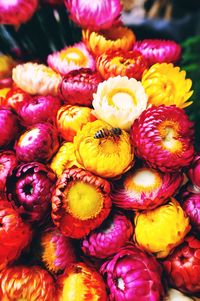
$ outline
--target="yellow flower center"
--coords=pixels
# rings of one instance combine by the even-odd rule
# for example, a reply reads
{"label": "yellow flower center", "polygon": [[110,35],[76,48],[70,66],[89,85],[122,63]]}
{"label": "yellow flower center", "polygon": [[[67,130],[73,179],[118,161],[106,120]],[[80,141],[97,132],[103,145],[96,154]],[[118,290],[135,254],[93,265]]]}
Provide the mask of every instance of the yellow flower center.
{"label": "yellow flower center", "polygon": [[88,183],[86,183],[79,181],[77,181],[72,183],[70,187],[65,192],[68,201],[67,208],[68,210],[74,217],[84,221],[95,217],[101,212],[103,205],[103,197],[100,190],[94,186]]}
{"label": "yellow flower center", "polygon": [[133,59],[128,59],[118,56],[116,57],[114,57],[110,62],[111,66],[113,64],[115,65],[127,67],[132,64],[134,64],[135,60]]}
{"label": "yellow flower center", "polygon": [[121,110],[129,108],[133,106],[133,105],[137,105],[137,101],[134,93],[130,90],[126,88],[115,88],[110,91],[107,96],[108,98],[108,103],[112,106],[116,107]]}
{"label": "yellow flower center", "polygon": [[99,296],[95,294],[95,290],[91,287],[91,288],[89,288],[86,286],[85,275],[81,273],[74,273],[70,275],[65,279],[64,284],[62,295],[63,301],[70,301],[68,300],[75,301],[87,300],[90,301],[97,301],[99,300]]}
{"label": "yellow flower center", "polygon": [[166,94],[170,95],[174,95],[176,90],[174,83],[175,82],[173,82],[167,77],[163,83],[162,82],[162,87]]}
{"label": "yellow flower center", "polygon": [[87,61],[87,59],[85,55],[84,55],[82,51],[75,47],[71,47],[61,52],[60,55],[61,59],[66,61],[69,62],[71,61],[78,65],[85,66]]}
{"label": "yellow flower center", "polygon": [[178,135],[179,125],[176,123],[172,121],[165,121],[159,126],[159,130],[162,140],[162,145],[164,148],[164,149],[168,150],[172,153],[180,152],[182,149],[182,144],[180,140],[178,140],[179,136]]}
{"label": "yellow flower center", "polygon": [[18,144],[21,146],[25,147],[29,145],[30,145],[31,142],[37,138],[40,132],[40,130],[36,128],[37,129],[34,129],[29,132],[23,134],[20,138]]}
{"label": "yellow flower center", "polygon": [[125,179],[124,184],[125,188],[129,191],[135,191],[140,193],[145,192],[149,192],[157,190],[162,184],[162,179],[158,172],[157,171],[144,168],[137,171],[133,174],[131,174]]}
{"label": "yellow flower center", "polygon": [[55,244],[52,242],[51,241],[52,236],[51,233],[46,233],[43,237],[41,243],[43,251],[42,256],[42,260],[46,263],[48,268],[52,271],[56,272],[57,270],[57,269],[54,264],[55,258],[56,260],[55,251]]}

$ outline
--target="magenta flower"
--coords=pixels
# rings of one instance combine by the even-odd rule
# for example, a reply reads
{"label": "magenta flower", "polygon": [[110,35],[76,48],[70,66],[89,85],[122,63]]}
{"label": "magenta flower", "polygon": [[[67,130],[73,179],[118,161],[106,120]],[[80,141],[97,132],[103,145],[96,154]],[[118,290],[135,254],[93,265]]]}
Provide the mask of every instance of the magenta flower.
{"label": "magenta flower", "polygon": [[57,273],[64,270],[66,266],[76,261],[75,249],[70,238],[66,237],[56,228],[50,228],[43,232],[40,239],[41,254],[41,258],[43,262],[46,267],[50,272]]}
{"label": "magenta flower", "polygon": [[23,125],[26,126],[31,126],[37,123],[48,122],[55,123],[57,112],[61,105],[61,103],[59,99],[49,95],[50,96],[42,96],[38,95],[31,98],[29,98],[23,102],[22,103],[19,107],[17,111]]}
{"label": "magenta flower", "polygon": [[71,19],[81,27],[84,28],[88,28],[92,30],[97,31],[104,29],[107,29],[119,22],[119,19],[122,7],[119,0],[106,0],[102,1],[96,0],[93,1],[89,0],[65,0],[65,4],[70,14]]}
{"label": "magenta flower", "polygon": [[70,72],[65,76],[60,84],[59,89],[60,97],[66,101],[68,103],[72,105],[89,106],[91,106],[93,98],[93,93],[96,93],[98,85],[102,80],[101,76],[95,71],[90,70],[92,69],[81,68],[83,69],[75,70]]}
{"label": "magenta flower", "polygon": [[36,162],[32,162],[30,163],[22,164],[13,170],[12,174],[8,177],[6,185],[7,195],[8,199],[12,202],[13,205],[23,218],[29,222],[41,223],[45,222],[45,217],[50,213],[51,209],[51,198],[52,192],[54,188],[54,184],[56,180],[56,176],[52,170],[48,167],[43,164]]}
{"label": "magenta flower", "polygon": [[5,191],[6,180],[9,175],[10,175],[12,171],[17,165],[17,159],[15,153],[12,151],[3,151],[1,152],[0,153],[0,193],[4,193]]}
{"label": "magenta flower", "polygon": [[109,289],[109,295],[110,301],[158,301],[162,300],[163,293],[163,289],[161,281],[162,277],[162,270],[159,264],[153,256],[142,251],[135,246],[131,245],[120,249],[118,253],[112,258],[105,262],[102,266],[100,270],[106,279],[107,285]]}
{"label": "magenta flower", "polygon": [[148,61],[150,65],[152,65],[156,63],[177,63],[181,56],[181,49],[180,45],[175,42],[171,40],[148,39],[147,39],[144,40],[135,42],[134,47],[133,45],[133,50],[139,51]]}
{"label": "magenta flower", "polygon": [[95,70],[95,63],[94,59],[87,49],[84,43],[83,42],[79,42],[70,47],[66,47],[60,51],[55,52],[49,55],[47,59],[48,65],[55,71],[61,74],[61,75],[65,75],[71,71],[73,70],[77,70],[83,68],[90,68],[91,70]]}
{"label": "magenta flower", "polygon": [[182,174],[178,173],[163,173],[151,168],[146,167],[134,170],[128,173],[124,178],[122,182],[117,182],[113,191],[112,196],[113,203],[117,206],[124,209],[137,210],[147,210],[155,208],[160,205],[166,202],[168,198],[174,194],[181,184],[183,180]]}
{"label": "magenta flower", "polygon": [[88,256],[93,256],[97,258],[106,258],[114,254],[129,241],[133,233],[133,227],[129,219],[123,213],[117,212],[111,214],[101,226],[89,234],[81,243],[83,252]]}
{"label": "magenta flower", "polygon": [[15,139],[19,128],[18,118],[16,114],[11,110],[10,109],[1,107],[0,110],[0,127],[1,131],[0,140],[0,148],[2,148],[6,146]]}
{"label": "magenta flower", "polygon": [[200,192],[200,153],[197,153],[192,162],[188,171],[188,176],[190,179],[196,190],[199,190],[199,194]]}
{"label": "magenta flower", "polygon": [[15,25],[17,26],[28,21],[32,16],[35,12],[38,6],[38,0],[14,0],[16,1],[10,0],[1,0],[0,3],[0,24],[4,24]]}
{"label": "magenta flower", "polygon": [[34,126],[21,135],[19,139],[15,144],[15,148],[17,157],[20,161],[25,162],[37,161],[42,162],[48,162],[59,147],[59,143],[57,130],[49,123],[39,123]]}

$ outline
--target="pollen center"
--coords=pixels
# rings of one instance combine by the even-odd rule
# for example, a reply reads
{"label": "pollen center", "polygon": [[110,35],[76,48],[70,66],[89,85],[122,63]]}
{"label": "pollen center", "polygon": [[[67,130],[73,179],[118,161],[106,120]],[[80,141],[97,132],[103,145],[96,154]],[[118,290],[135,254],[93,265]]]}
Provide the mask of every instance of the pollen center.
{"label": "pollen center", "polygon": [[42,253],[42,259],[46,264],[51,271],[57,272],[58,269],[55,266],[55,261],[56,257],[55,252],[55,244],[51,241],[52,237],[51,233],[48,233],[44,235],[41,242],[43,252]]}
{"label": "pollen center", "polygon": [[130,107],[137,104],[137,102],[135,96],[133,92],[126,89],[118,88],[120,89],[113,89],[109,94],[108,96],[109,104],[114,106],[121,110],[126,109],[124,110],[130,109]]}
{"label": "pollen center", "polygon": [[85,56],[79,49],[75,48],[71,47],[73,48],[68,49],[65,51],[64,51],[60,54],[61,58],[62,59],[70,62],[71,61],[75,63],[75,64],[82,65],[86,64],[86,58]]}
{"label": "pollen center", "polygon": [[62,295],[63,301],[76,300],[83,300],[85,295],[86,295],[88,290],[86,285],[84,281],[83,275],[80,273],[76,273],[78,274],[72,274],[67,277],[64,282],[63,293]]}
{"label": "pollen center", "polygon": [[131,191],[146,192],[150,192],[159,188],[162,184],[162,179],[161,177],[156,171],[144,168],[137,171],[132,175],[132,174],[125,179],[124,185],[126,189]]}
{"label": "pollen center", "polygon": [[120,290],[124,291],[125,289],[125,284],[123,279],[122,278],[118,278],[117,281],[117,286]]}
{"label": "pollen center", "polygon": [[178,140],[178,127],[175,123],[169,122],[165,122],[161,124],[159,128],[159,131],[161,135],[162,140],[162,144],[165,149],[168,150],[173,153],[177,152],[182,150],[182,144],[180,140]]}
{"label": "pollen center", "polygon": [[90,184],[78,181],[74,183],[69,188],[67,192],[68,210],[74,217],[79,219],[81,220],[85,220],[90,219],[95,217],[100,213],[103,206],[103,198],[101,193],[99,189],[94,186]]}

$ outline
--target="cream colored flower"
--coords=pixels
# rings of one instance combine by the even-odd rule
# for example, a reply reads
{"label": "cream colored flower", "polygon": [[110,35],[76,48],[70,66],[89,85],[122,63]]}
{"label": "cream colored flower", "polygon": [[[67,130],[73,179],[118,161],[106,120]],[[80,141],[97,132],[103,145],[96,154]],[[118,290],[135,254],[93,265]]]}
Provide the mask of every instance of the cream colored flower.
{"label": "cream colored flower", "polygon": [[47,95],[51,95],[56,96],[57,92],[58,86],[61,80],[61,76],[53,71],[52,69],[42,64],[32,63],[25,63],[27,64],[22,64],[13,69],[13,81],[23,90],[28,93],[32,94]]}
{"label": "cream colored flower", "polygon": [[93,104],[95,115],[100,119],[108,123],[114,127],[119,127],[125,130],[129,130],[135,119],[137,119],[140,115],[146,108],[147,104],[147,96],[140,82],[132,78],[118,76],[116,77],[110,78],[106,81],[100,83],[98,87],[97,92],[94,96]]}

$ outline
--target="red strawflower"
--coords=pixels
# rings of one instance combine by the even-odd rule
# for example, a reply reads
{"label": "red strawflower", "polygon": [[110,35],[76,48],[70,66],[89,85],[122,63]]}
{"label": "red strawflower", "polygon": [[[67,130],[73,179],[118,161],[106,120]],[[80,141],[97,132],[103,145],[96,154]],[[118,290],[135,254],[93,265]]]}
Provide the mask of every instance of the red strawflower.
{"label": "red strawflower", "polygon": [[179,108],[174,105],[168,106],[161,105],[157,107],[153,106],[143,112],[137,120],[133,124],[131,130],[131,140],[136,151],[136,155],[146,161],[149,166],[160,170],[164,172],[173,172],[181,170],[184,167],[188,166],[192,160],[194,155],[193,136],[193,123],[189,119],[183,109]]}

